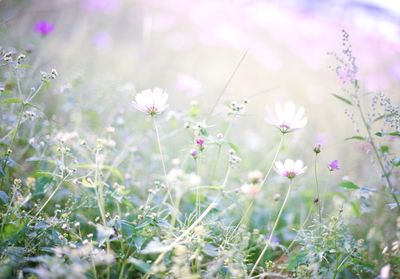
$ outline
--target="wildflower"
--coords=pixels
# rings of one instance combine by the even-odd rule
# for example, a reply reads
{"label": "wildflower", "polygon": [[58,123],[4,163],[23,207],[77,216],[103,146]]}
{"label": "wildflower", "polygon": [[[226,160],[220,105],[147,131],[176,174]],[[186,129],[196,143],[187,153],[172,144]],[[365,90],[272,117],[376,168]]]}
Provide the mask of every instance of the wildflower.
{"label": "wildflower", "polygon": [[250,171],[248,174],[248,179],[250,183],[255,184],[256,184],[262,181],[263,177],[264,176],[262,172],[258,170],[253,170],[255,171]]}
{"label": "wildflower", "polygon": [[275,116],[268,108],[267,110],[268,116],[265,120],[272,125],[277,127],[283,134],[285,134],[304,127],[307,123],[307,118],[303,117],[304,113],[304,107],[300,107],[298,110],[293,103],[289,102],[283,105],[277,104],[275,107]]}
{"label": "wildflower", "polygon": [[47,21],[43,20],[42,21],[38,21],[35,25],[35,29],[34,27],[35,32],[36,32],[43,36],[46,36],[51,33],[54,29],[54,24],[51,23]]}
{"label": "wildflower", "polygon": [[279,161],[275,163],[274,169],[279,175],[292,179],[296,176],[302,174],[308,168],[305,166],[303,166],[303,162],[300,160],[294,161],[290,159],[286,159],[283,163]]}
{"label": "wildflower", "polygon": [[339,165],[339,161],[338,160],[334,160],[328,164],[328,167],[329,171],[333,171],[338,170],[340,169]]}
{"label": "wildflower", "polygon": [[321,151],[321,143],[320,145],[319,143],[315,145],[314,149],[313,149],[315,154],[319,154]]}
{"label": "wildflower", "polygon": [[194,159],[196,159],[198,155],[198,151],[195,149],[191,149],[190,154]]}
{"label": "wildflower", "polygon": [[203,151],[204,149],[204,144],[205,142],[203,138],[197,138],[196,140],[196,144],[199,148],[200,151]]}
{"label": "wildflower", "polygon": [[167,102],[168,98],[168,94],[159,88],[154,88],[153,90],[147,89],[137,94],[134,101],[132,101],[135,108],[139,110],[152,116],[159,114],[165,110],[168,106]]}
{"label": "wildflower", "polygon": [[248,195],[252,197],[255,197],[259,191],[260,190],[259,187],[256,186],[252,184],[243,184],[240,188],[241,192]]}

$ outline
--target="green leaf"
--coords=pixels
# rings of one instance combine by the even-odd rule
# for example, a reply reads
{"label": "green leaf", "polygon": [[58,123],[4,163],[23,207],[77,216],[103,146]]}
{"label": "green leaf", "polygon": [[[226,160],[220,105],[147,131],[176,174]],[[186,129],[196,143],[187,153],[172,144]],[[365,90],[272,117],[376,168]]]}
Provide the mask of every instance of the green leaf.
{"label": "green leaf", "polygon": [[389,146],[385,145],[381,145],[383,146],[380,146],[379,151],[384,154],[384,153],[388,153],[389,151]]}
{"label": "green leaf", "polygon": [[344,139],[345,141],[350,140],[360,140],[364,141],[367,140],[363,137],[358,135],[350,137]]}
{"label": "green leaf", "polygon": [[0,191],[0,199],[6,206],[9,202],[9,199],[7,194],[3,191]]}
{"label": "green leaf", "polygon": [[333,96],[347,104],[352,106],[353,105],[351,101],[343,97],[336,94],[332,94]]}
{"label": "green leaf", "polygon": [[391,113],[389,114],[384,114],[380,116],[379,116],[372,121],[373,123],[383,119],[385,118],[389,118],[397,115],[397,113]]}
{"label": "green leaf", "polygon": [[129,257],[127,261],[129,263],[133,264],[137,270],[143,273],[147,273],[150,269],[150,264],[149,264],[144,261],[143,260],[131,257]]}
{"label": "green leaf", "polygon": [[203,250],[203,253],[211,257],[215,257],[219,255],[219,249],[213,245],[209,243],[208,243],[206,244],[205,244],[202,250]]}
{"label": "green leaf", "polygon": [[360,187],[354,183],[350,181],[344,181],[339,184],[339,186],[343,188],[352,190],[355,189],[359,189]]}
{"label": "green leaf", "polygon": [[374,134],[378,136],[380,137],[387,136],[395,136],[400,137],[400,131],[395,131],[391,132],[378,132]]}
{"label": "green leaf", "polygon": [[22,99],[14,97],[15,98],[8,98],[0,101],[0,104],[11,104],[20,103],[24,103],[24,101]]}
{"label": "green leaf", "polygon": [[394,167],[399,167],[400,165],[400,157],[397,157],[393,159],[392,162],[392,163]]}
{"label": "green leaf", "polygon": [[388,135],[393,136],[399,136],[400,138],[400,131],[396,131],[388,133]]}
{"label": "green leaf", "polygon": [[230,142],[228,142],[228,143],[231,148],[232,149],[237,153],[239,153],[239,148],[234,144]]}
{"label": "green leaf", "polygon": [[352,202],[350,203],[353,210],[356,215],[356,217],[359,217],[361,215],[361,211],[360,206],[359,204],[355,202]]}
{"label": "green leaf", "polygon": [[288,269],[289,271],[293,271],[300,265],[306,263],[307,259],[307,254],[309,253],[305,251],[302,251],[298,252],[289,258]]}
{"label": "green leaf", "polygon": [[2,236],[1,234],[1,238],[4,240],[7,240],[8,238],[16,236],[23,228],[24,227],[24,223],[21,221],[20,220],[10,223],[9,223],[5,226]]}

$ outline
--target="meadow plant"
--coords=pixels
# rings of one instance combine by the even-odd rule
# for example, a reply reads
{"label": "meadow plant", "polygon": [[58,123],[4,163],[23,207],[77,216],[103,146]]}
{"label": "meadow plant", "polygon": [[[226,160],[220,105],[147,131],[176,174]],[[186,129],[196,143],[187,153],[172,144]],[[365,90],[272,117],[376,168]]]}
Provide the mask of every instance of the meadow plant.
{"label": "meadow plant", "polygon": [[[227,102],[225,120],[216,120],[212,115],[237,70],[233,74],[208,113],[195,102],[176,112],[166,93],[162,88],[146,89],[130,97],[133,105],[126,110],[108,111],[112,120],[107,122],[94,110],[79,110],[69,103],[67,94],[54,92],[79,91],[84,81],[60,84],[58,71],[50,68],[39,72],[28,64],[34,55],[11,48],[0,48],[1,97],[0,157],[0,273],[2,278],[366,278],[400,276],[400,235],[398,189],[400,158],[396,149],[400,131],[400,109],[381,93],[373,93],[368,111],[357,75],[358,71],[347,34],[343,32],[343,53],[333,54],[339,66],[334,68],[343,85],[343,94],[334,96],[347,105],[346,113],[354,123],[357,134],[347,139],[367,143],[372,167],[379,170],[376,183],[384,185],[385,191],[371,190],[346,179],[335,185],[343,192],[322,194],[326,181],[318,179],[321,174],[329,178],[344,169],[347,162],[334,158],[322,164],[323,144],[308,147],[311,155],[315,154],[314,171],[306,158],[299,160],[285,159],[297,155],[290,147],[294,136],[302,137],[300,130],[306,127],[305,109],[290,102],[275,105],[275,110],[267,109],[266,122],[278,129],[267,141],[278,139],[268,159],[256,168],[245,169],[251,159],[239,147],[233,134],[235,123],[242,120],[252,99]],[[363,217],[361,200],[372,208],[371,195],[377,195],[388,206],[381,208],[383,224],[395,219],[394,232],[387,238],[375,241],[372,235],[379,235],[377,230],[362,233],[351,225],[365,222],[371,214]],[[43,21],[35,25],[35,31],[45,37],[53,31],[54,25]],[[349,204],[356,214],[352,215],[342,207]],[[307,210],[306,217],[299,212],[303,204]],[[120,100],[122,106],[127,100]]]}

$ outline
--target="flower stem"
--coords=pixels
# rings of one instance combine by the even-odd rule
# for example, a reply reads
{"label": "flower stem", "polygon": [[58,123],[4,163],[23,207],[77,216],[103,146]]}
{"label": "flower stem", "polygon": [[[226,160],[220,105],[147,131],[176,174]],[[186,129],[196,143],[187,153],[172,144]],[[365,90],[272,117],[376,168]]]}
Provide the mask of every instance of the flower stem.
{"label": "flower stem", "polygon": [[268,248],[273,237],[273,235],[280,219],[284,208],[287,202],[288,198],[289,197],[292,185],[292,180],[290,180],[289,188],[288,188],[286,196],[279,211],[278,215],[274,224],[273,228],[271,232],[268,240],[264,248],[258,258],[251,271],[249,275],[250,278],[259,264]]}
{"label": "flower stem", "polygon": [[[221,194],[218,194],[215,198],[204,211],[199,217],[199,218],[194,221],[191,226],[190,226],[178,237],[169,245],[168,244],[168,249],[160,254],[157,258],[152,265],[154,266],[160,263],[163,259],[166,253],[171,250],[191,232],[208,214],[218,203],[221,197]],[[230,174],[231,168],[232,167],[228,167],[225,176],[222,186],[222,188],[225,188],[227,182]],[[151,269],[144,275],[143,279],[147,279],[150,277],[151,273]]]}
{"label": "flower stem", "polygon": [[260,192],[262,188],[266,182],[267,178],[268,178],[270,173],[272,170],[278,155],[280,151],[283,144],[284,136],[284,134],[282,134],[280,141],[278,145],[278,147],[271,164],[265,176],[260,185],[260,190],[259,188]]}
{"label": "flower stem", "polygon": [[[262,188],[266,181],[269,176],[270,173],[273,168],[275,162],[283,144],[284,134],[282,134],[278,147],[271,164],[264,178],[259,187],[259,191],[261,191]],[[252,208],[255,201],[255,197],[253,197],[247,207],[239,222],[235,227],[231,234],[232,236],[246,220],[251,214]]]}
{"label": "flower stem", "polygon": [[359,111],[362,121],[365,127],[368,134],[369,139],[368,139],[373,149],[375,155],[384,177],[387,183],[387,186],[390,188],[391,194],[393,198],[396,203],[399,210],[400,210],[400,203],[395,193],[394,192],[394,186],[393,186],[391,181],[390,180],[390,173],[387,172],[382,162],[381,157],[380,157],[375,143],[373,139],[370,126],[367,121],[364,115],[361,105],[357,102],[357,107]]}
{"label": "flower stem", "polygon": [[170,200],[172,205],[174,205],[174,202],[172,197],[170,188],[167,177],[167,173],[164,159],[159,132],[155,118],[156,117],[152,117],[154,127],[156,134],[158,146],[159,151],[162,165],[163,170],[165,179],[165,183],[167,188],[167,196]]}
{"label": "flower stem", "polygon": [[[197,187],[196,190],[196,218],[199,218],[200,212],[200,196],[199,187]],[[195,160],[196,168],[197,175],[200,175],[199,170],[199,163],[200,163],[198,158]]]}
{"label": "flower stem", "polygon": [[321,202],[319,192],[319,185],[317,173],[317,160],[318,154],[315,155],[314,166],[314,173],[316,185],[317,197],[317,202],[319,218],[320,229],[320,233],[321,233],[322,227],[322,221],[321,206]]}

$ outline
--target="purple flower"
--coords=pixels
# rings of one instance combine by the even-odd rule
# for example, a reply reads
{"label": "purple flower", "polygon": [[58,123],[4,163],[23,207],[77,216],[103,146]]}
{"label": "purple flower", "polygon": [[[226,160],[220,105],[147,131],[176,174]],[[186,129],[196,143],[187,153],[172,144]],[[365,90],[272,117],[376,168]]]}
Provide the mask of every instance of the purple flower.
{"label": "purple flower", "polygon": [[338,170],[340,169],[339,165],[339,161],[337,160],[333,160],[332,162],[328,164],[328,167],[329,171],[333,171]]}
{"label": "purple flower", "polygon": [[198,151],[196,149],[192,149],[191,151],[190,149],[190,155],[195,159],[196,159],[198,155]]}
{"label": "purple flower", "polygon": [[54,29],[54,24],[51,23],[47,21],[43,20],[40,20],[42,21],[38,21],[35,25],[35,29],[34,27],[35,32],[36,32],[43,36],[46,36],[51,33]]}

